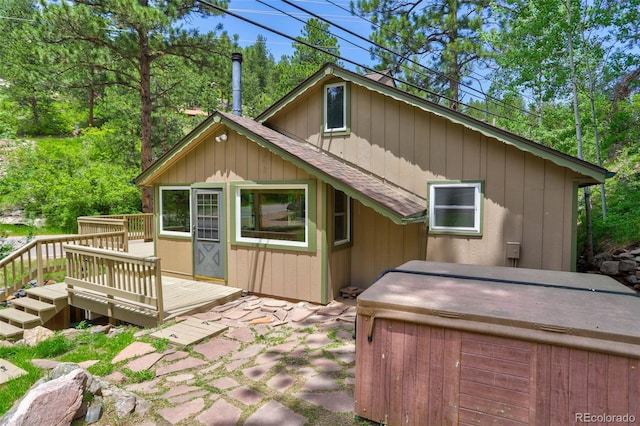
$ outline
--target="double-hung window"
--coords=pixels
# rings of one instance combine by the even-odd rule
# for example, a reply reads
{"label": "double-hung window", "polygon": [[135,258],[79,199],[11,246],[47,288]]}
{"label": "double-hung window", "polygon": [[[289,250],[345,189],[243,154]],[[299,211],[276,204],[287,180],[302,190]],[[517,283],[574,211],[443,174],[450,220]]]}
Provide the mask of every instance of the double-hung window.
{"label": "double-hung window", "polygon": [[311,184],[307,183],[277,184],[243,184],[235,186],[235,242],[240,243],[288,247],[302,249],[314,249],[310,241],[315,230],[314,221],[310,220],[309,211],[310,207],[310,190]]}
{"label": "double-hung window", "polygon": [[345,245],[351,242],[351,198],[343,192],[336,189],[334,192],[334,247]]}
{"label": "double-hung window", "polygon": [[429,190],[429,226],[431,232],[442,233],[451,233],[473,235],[481,235],[481,222],[482,186],[481,182],[463,182],[459,183],[429,183]]}
{"label": "double-hung window", "polygon": [[191,236],[190,204],[190,187],[175,186],[173,187],[167,186],[159,187],[160,234],[164,235],[187,236]]}
{"label": "double-hung window", "polygon": [[323,131],[326,133],[332,133],[336,132],[341,133],[348,132],[348,86],[344,81],[338,83],[328,84],[324,86],[323,106],[323,118],[324,116]]}

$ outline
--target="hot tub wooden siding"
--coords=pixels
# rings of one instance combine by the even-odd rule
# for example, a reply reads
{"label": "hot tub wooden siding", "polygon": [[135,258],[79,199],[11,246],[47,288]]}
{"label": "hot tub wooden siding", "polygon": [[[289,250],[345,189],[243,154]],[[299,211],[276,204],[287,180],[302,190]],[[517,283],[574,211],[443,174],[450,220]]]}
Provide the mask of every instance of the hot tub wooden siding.
{"label": "hot tub wooden siding", "polygon": [[609,422],[582,421],[589,415],[626,416],[632,420],[618,424],[640,424],[640,299],[637,294],[608,277],[572,273],[412,261],[383,277],[360,295],[357,302],[355,414],[366,419],[389,425],[533,425],[613,424]]}
{"label": "hot tub wooden siding", "polygon": [[366,339],[371,318],[359,315],[357,327],[355,412],[358,416],[388,425],[565,425],[576,424],[576,413],[635,415],[637,422],[640,417],[640,361],[632,358],[552,345],[386,319],[376,319],[371,344]]}

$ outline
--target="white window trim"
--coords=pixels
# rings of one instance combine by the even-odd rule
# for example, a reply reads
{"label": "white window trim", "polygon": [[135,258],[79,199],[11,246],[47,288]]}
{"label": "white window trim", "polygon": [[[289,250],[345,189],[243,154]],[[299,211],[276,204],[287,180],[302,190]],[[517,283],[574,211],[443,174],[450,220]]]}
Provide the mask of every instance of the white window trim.
{"label": "white window trim", "polygon": [[[295,247],[308,248],[309,244],[309,184],[243,184],[236,186],[235,192],[235,238],[236,242],[272,245],[286,247]],[[247,189],[304,189],[305,197],[305,241],[301,242],[273,239],[243,237],[242,232],[241,190]]]}
{"label": "white window trim", "polygon": [[[346,207],[344,215],[345,215],[346,227],[346,238],[341,240],[334,240],[334,247],[340,246],[345,244],[349,244],[351,241],[351,197],[343,192],[346,198]],[[335,218],[337,215],[335,209],[335,199],[334,202],[334,228],[335,226]],[[335,236],[335,229],[334,234]]]}
{"label": "white window trim", "polygon": [[[429,215],[430,219],[429,228],[434,231],[441,232],[463,233],[472,234],[481,234],[481,212],[482,186],[482,182],[465,182],[463,183],[430,183],[429,188]],[[439,226],[435,225],[436,211],[438,207],[445,207],[448,209],[470,209],[466,206],[453,206],[455,205],[439,206],[435,206],[435,191],[439,188],[462,188],[460,187],[474,188],[474,227],[459,227]]]}
{"label": "white window trim", "polygon": [[[347,91],[346,82],[339,82],[341,83],[326,84],[323,89],[323,103],[324,121],[323,125],[325,133],[339,132],[343,132],[347,130]],[[329,88],[334,87],[340,87],[341,85],[343,88],[343,109],[342,113],[343,117],[343,126],[338,128],[328,128],[328,113],[327,109],[328,101],[327,92]]]}
{"label": "white window trim", "polygon": [[191,237],[191,232],[165,231],[163,221],[163,201],[162,192],[164,191],[187,190],[189,194],[189,225],[191,228],[191,222],[192,218],[191,214],[192,204],[192,199],[191,188],[188,186],[160,186],[159,189],[159,235],[172,236],[187,236]]}

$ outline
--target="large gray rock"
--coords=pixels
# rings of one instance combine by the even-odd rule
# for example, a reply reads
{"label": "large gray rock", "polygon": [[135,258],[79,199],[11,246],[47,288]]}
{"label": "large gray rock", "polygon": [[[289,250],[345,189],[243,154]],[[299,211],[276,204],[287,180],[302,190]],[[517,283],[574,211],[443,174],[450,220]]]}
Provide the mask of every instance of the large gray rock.
{"label": "large gray rock", "polygon": [[620,272],[635,272],[637,268],[637,264],[635,260],[631,259],[625,259],[620,261],[618,268]]}
{"label": "large gray rock", "polygon": [[619,266],[620,262],[618,261],[603,261],[600,267],[600,272],[607,275],[611,275],[614,276],[619,274]]}
{"label": "large gray rock", "polygon": [[8,426],[21,426],[44,425],[57,426],[70,425],[82,403],[83,396],[87,379],[87,374],[83,369],[77,368],[67,374],[46,382],[39,382],[8,412],[0,420],[0,424]]}
{"label": "large gray rock", "polygon": [[24,343],[29,346],[33,347],[45,340],[55,335],[55,333],[49,329],[41,326],[36,326],[35,328],[29,329],[24,330],[23,337]]}

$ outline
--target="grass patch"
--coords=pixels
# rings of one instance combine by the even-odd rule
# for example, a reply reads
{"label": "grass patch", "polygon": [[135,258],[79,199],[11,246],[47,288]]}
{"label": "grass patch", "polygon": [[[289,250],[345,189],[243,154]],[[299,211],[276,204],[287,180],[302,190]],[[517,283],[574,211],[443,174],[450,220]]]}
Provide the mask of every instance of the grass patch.
{"label": "grass patch", "polygon": [[0,416],[10,409],[16,400],[22,397],[35,382],[46,374],[45,370],[39,369],[32,364],[31,359],[49,359],[64,362],[70,362],[77,363],[90,360],[100,361],[88,369],[91,374],[102,376],[109,374],[113,371],[112,359],[123,349],[134,341],[134,334],[137,328],[127,328],[120,333],[110,336],[100,333],[93,333],[89,330],[85,330],[78,334],[66,337],[59,333],[33,347],[21,344],[8,347],[0,347],[0,357],[25,370],[27,374],[6,383],[0,387]]}
{"label": "grass patch", "polygon": [[15,237],[31,237],[37,235],[55,235],[64,233],[59,229],[52,227],[47,226],[43,227],[37,227],[29,225],[1,224],[0,225],[0,235]]}
{"label": "grass patch", "polygon": [[122,371],[129,379],[133,383],[139,383],[147,381],[153,379],[155,376],[155,371],[151,370],[147,370],[135,371],[135,372],[125,367]]}

